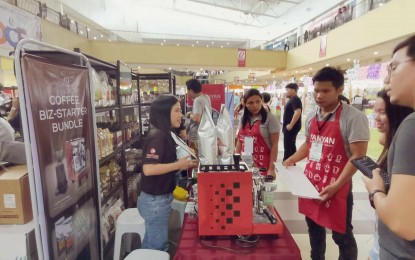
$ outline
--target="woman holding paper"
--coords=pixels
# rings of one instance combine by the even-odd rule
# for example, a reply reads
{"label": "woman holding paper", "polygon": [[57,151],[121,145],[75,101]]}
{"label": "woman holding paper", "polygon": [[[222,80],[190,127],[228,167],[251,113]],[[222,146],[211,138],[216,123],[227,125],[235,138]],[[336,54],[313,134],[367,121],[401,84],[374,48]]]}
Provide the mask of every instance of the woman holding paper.
{"label": "woman holding paper", "polygon": [[150,108],[150,131],[144,142],[143,151],[143,174],[141,180],[141,193],[138,200],[137,205],[140,215],[144,218],[146,231],[143,241],[142,248],[153,249],[164,251],[168,251],[168,222],[171,210],[171,204],[173,199],[172,193],[176,185],[175,180],[175,175],[178,170],[185,170],[197,166],[197,160],[191,160],[189,155],[177,160],[176,149],[176,143],[171,133],[172,129],[180,127],[182,115],[179,101],[173,95],[159,95],[153,102]]}
{"label": "woman holding paper", "polygon": [[238,138],[235,150],[236,153],[252,153],[254,163],[256,167],[266,169],[260,173],[266,175],[271,175],[275,179],[275,167],[274,163],[277,159],[279,134],[281,126],[277,119],[277,117],[266,111],[266,110],[263,106],[263,101],[262,96],[257,89],[250,89],[245,94],[243,98],[245,102],[245,107],[240,124],[239,125]]}

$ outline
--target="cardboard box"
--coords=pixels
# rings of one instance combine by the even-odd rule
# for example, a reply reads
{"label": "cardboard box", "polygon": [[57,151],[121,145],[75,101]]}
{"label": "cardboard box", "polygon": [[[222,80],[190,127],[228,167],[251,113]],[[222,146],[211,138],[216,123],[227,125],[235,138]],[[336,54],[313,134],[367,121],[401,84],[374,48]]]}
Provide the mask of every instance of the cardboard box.
{"label": "cardboard box", "polygon": [[4,168],[0,170],[0,224],[24,224],[32,220],[33,216],[32,210],[30,189],[29,184],[29,178],[27,172],[27,165],[20,165],[18,166],[13,166]]}

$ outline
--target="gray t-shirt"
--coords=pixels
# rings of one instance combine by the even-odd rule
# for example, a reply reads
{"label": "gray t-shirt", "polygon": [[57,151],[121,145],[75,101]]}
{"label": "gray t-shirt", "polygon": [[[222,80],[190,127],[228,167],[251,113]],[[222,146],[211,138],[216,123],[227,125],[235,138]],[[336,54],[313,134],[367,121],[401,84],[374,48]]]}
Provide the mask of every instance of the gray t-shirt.
{"label": "gray t-shirt", "polygon": [[[205,107],[207,107],[211,115],[212,112],[211,101],[209,96],[205,94],[202,93],[202,94],[194,99],[194,101],[192,111],[193,114],[197,114],[202,116],[204,111]],[[190,141],[197,141],[199,123],[197,123],[192,120],[191,119],[188,131]]]}
{"label": "gray t-shirt", "polygon": [[[340,115],[340,128],[344,143],[346,152],[349,158],[351,156],[351,152],[349,146],[350,143],[358,142],[363,141],[369,141],[370,137],[370,134],[367,117],[360,111],[353,107],[343,103],[343,109]],[[317,107],[317,110],[309,113],[306,120],[305,129],[305,135],[308,139],[309,135],[309,132],[312,118],[313,119],[315,115],[318,121],[323,121],[324,117],[321,116],[319,107]],[[330,119],[330,121],[335,121],[335,116],[334,114]]]}
{"label": "gray t-shirt", "polygon": [[[415,146],[415,140],[414,136],[415,130],[415,113],[412,113],[403,121],[397,131],[389,149],[388,156],[388,172],[390,175],[397,174],[403,174],[415,176],[415,161],[413,158],[413,150]],[[378,218],[379,246],[380,244],[380,259],[415,259],[415,241],[409,241],[399,237],[394,233]]]}
{"label": "gray t-shirt", "polygon": [[[281,130],[281,125],[276,116],[268,112],[267,117],[265,123],[260,125],[260,131],[261,135],[267,144],[268,147],[271,148],[271,139],[270,134],[275,133],[279,133]],[[251,123],[255,123],[258,119],[259,121],[263,118],[259,115],[255,118],[251,118]],[[241,116],[238,129],[241,129],[242,125],[242,118]]]}

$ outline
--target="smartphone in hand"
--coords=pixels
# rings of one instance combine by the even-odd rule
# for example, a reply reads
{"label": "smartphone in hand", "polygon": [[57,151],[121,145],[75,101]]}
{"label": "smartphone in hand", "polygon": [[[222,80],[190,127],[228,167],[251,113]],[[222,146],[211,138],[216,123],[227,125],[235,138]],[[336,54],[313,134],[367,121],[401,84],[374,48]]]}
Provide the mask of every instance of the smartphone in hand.
{"label": "smartphone in hand", "polygon": [[[374,177],[373,176],[372,171],[377,168],[380,168],[378,164],[369,157],[368,156],[364,156],[364,157],[356,159],[354,159],[351,161],[354,166],[358,169],[366,176],[370,178]],[[379,170],[381,170],[380,174],[384,182],[384,183],[386,190],[388,190],[390,185],[390,179],[389,174],[385,171],[381,169]]]}

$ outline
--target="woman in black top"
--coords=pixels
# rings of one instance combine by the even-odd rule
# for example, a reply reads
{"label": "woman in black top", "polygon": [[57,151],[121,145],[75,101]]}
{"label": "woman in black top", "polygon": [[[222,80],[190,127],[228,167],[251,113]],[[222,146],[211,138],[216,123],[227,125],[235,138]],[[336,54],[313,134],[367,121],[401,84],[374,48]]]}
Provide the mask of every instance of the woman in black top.
{"label": "woman in black top", "polygon": [[179,170],[185,170],[197,166],[197,160],[190,160],[190,155],[177,161],[176,150],[176,145],[171,135],[171,130],[180,126],[182,116],[180,104],[176,97],[169,95],[159,95],[153,102],[150,108],[150,131],[145,141],[143,148],[143,173],[141,181],[141,193],[137,205],[140,215],[144,218],[146,231],[142,244],[142,248],[154,249],[164,251],[168,251],[168,222],[171,210],[172,194],[175,187],[175,173]]}

